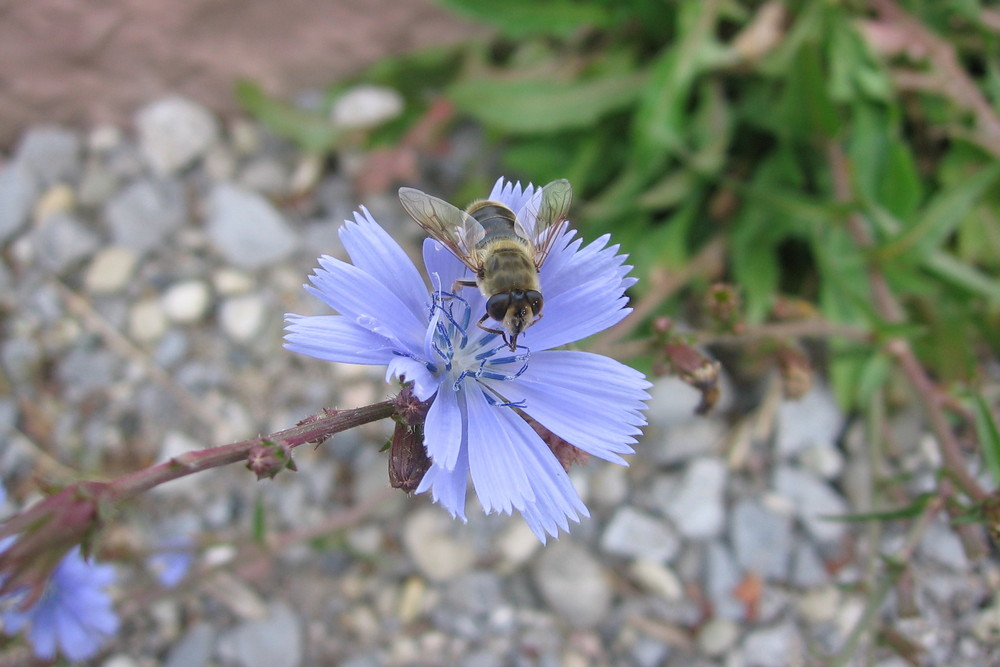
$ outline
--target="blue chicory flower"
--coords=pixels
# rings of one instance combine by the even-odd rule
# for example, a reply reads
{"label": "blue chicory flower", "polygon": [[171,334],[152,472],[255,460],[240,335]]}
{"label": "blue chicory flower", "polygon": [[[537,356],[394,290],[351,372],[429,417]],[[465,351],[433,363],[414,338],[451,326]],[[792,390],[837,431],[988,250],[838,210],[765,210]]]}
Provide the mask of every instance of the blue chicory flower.
{"label": "blue chicory flower", "polygon": [[[15,595],[3,601],[8,608],[2,614],[4,631],[10,636],[27,628],[27,636],[32,645],[35,656],[44,660],[54,660],[58,649],[71,661],[81,661],[93,657],[99,650],[118,630],[119,620],[113,609],[111,599],[105,588],[113,583],[115,576],[113,566],[88,563],[81,555],[78,547],[67,554],[55,569],[41,598],[27,610],[20,610],[17,605],[19,596]],[[12,538],[0,550],[9,545]]]}
{"label": "blue chicory flower", "polygon": [[183,535],[172,535],[159,541],[159,551],[150,556],[147,562],[160,584],[167,588],[172,588],[178,585],[186,575],[194,561],[193,549],[195,544],[191,538]]}
{"label": "blue chicory flower", "polygon": [[[637,281],[627,276],[630,268],[606,235],[585,246],[567,226],[562,229],[540,271],[545,316],[522,335],[517,351],[512,353],[500,337],[475,326],[485,309],[485,297],[471,287],[450,293],[455,280],[471,278],[465,266],[435,239],[424,240],[423,257],[431,289],[402,249],[363,208],[339,232],[352,264],[323,255],[306,289],[340,314],[311,316],[287,315],[286,349],[324,360],[387,366],[386,381],[394,377],[410,383],[419,400],[432,400],[424,426],[424,444],[432,463],[416,491],[428,492],[452,514],[465,520],[465,497],[469,475],[485,512],[520,512],[541,542],[589,514],[562,466],[523,415],[529,416],[563,440],[596,457],[627,465],[621,454],[629,454],[642,425],[649,384],[640,372],[609,358],[588,352],[554,349],[590,336],[620,321],[630,312],[624,292]],[[500,178],[488,197],[518,211],[536,191],[533,186],[512,185]]]}

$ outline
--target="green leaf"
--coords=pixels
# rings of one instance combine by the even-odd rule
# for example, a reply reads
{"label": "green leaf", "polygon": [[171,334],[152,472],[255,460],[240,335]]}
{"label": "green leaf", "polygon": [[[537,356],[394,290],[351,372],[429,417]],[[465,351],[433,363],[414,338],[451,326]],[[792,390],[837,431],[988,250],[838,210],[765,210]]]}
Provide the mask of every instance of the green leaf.
{"label": "green leaf", "polygon": [[915,224],[890,243],[883,246],[877,253],[882,260],[889,260],[903,256],[912,261],[919,261],[926,258],[939,248],[947,237],[951,234],[981,197],[992,187],[1000,176],[1000,163],[996,163],[969,177],[970,178],[943,191],[930,201]]}
{"label": "green leaf", "polygon": [[603,116],[628,106],[637,98],[645,80],[644,74],[637,72],[581,81],[550,78],[527,78],[505,79],[497,77],[471,79],[457,82],[448,89],[447,95],[458,108],[474,116],[484,123],[501,131],[524,134],[548,133],[594,126]]}
{"label": "green leaf", "polygon": [[1000,280],[983,272],[943,251],[934,253],[923,262],[923,267],[941,279],[965,291],[982,296],[994,304],[1000,304]]}
{"label": "green leaf", "polygon": [[1000,484],[1000,428],[998,428],[997,421],[986,401],[980,393],[973,395],[972,406],[975,417],[976,430],[985,461],[995,484]]}
{"label": "green leaf", "polygon": [[236,97],[245,110],[278,135],[287,138],[301,146],[305,151],[316,154],[326,154],[336,147],[340,139],[340,132],[325,118],[269,97],[258,84],[243,79],[236,84]]}
{"label": "green leaf", "polygon": [[265,544],[266,540],[266,510],[263,500],[263,494],[257,494],[253,507],[252,522],[252,536],[255,542],[259,544]]}
{"label": "green leaf", "polygon": [[929,501],[935,498],[935,494],[928,492],[920,495],[910,504],[900,508],[839,515],[822,515],[823,519],[832,521],[849,522],[857,522],[873,520],[895,520],[915,518],[923,512]]}
{"label": "green leaf", "polygon": [[509,37],[515,38],[538,34],[565,37],[570,36],[582,27],[611,27],[615,19],[609,8],[594,2],[575,2],[571,0],[504,0],[500,3],[493,0],[441,0],[443,4],[466,16],[494,25]]}

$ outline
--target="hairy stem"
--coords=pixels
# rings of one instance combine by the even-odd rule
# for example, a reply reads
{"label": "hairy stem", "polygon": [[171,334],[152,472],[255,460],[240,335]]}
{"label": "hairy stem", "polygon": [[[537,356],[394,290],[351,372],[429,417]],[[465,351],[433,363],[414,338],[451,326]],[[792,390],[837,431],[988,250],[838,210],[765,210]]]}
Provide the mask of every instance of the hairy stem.
{"label": "hairy stem", "polygon": [[205,470],[245,460],[253,448],[266,442],[281,442],[292,448],[310,442],[320,442],[334,434],[367,423],[390,417],[395,411],[394,401],[384,401],[356,409],[322,413],[308,418],[293,427],[271,434],[217,447],[185,453],[160,464],[129,474],[109,483],[109,500],[116,503],[133,497],[163,483]]}

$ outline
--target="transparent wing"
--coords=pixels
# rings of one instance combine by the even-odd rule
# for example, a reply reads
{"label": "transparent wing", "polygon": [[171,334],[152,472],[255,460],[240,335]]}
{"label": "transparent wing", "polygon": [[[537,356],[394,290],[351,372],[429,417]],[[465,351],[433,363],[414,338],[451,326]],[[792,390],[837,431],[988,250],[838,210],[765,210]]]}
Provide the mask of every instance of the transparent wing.
{"label": "transparent wing", "polygon": [[398,192],[401,203],[407,212],[428,234],[446,247],[471,270],[478,273],[480,269],[476,245],[486,234],[480,223],[463,211],[444,201],[416,189],[403,187]]}
{"label": "transparent wing", "polygon": [[538,190],[534,194],[516,214],[515,230],[517,234],[528,240],[532,246],[536,268],[540,268],[544,262],[560,229],[567,216],[572,200],[572,187],[567,179],[558,179]]}

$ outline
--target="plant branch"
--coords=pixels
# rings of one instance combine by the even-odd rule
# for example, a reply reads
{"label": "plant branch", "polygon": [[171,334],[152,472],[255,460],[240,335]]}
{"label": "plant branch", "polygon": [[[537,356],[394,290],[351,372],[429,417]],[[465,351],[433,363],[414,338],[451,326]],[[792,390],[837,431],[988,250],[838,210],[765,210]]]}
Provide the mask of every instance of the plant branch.
{"label": "plant branch", "polygon": [[[988,494],[968,471],[957,439],[944,413],[946,402],[943,398],[944,394],[932,381],[914,353],[909,341],[900,337],[887,341],[886,350],[894,357],[916,393],[935,436],[946,472],[969,497],[978,502],[986,499]],[[904,310],[893,294],[877,263],[868,265],[867,273],[876,310],[889,323],[902,323],[905,319]],[[849,162],[840,145],[830,141],[827,152],[837,201],[846,202],[852,201],[852,191]],[[873,246],[872,236],[860,214],[853,213],[847,217],[848,231],[859,248],[867,250]]]}
{"label": "plant branch", "polygon": [[375,404],[350,410],[326,412],[307,418],[294,427],[271,434],[217,447],[185,453],[160,464],[126,475],[109,483],[108,500],[117,503],[135,496],[163,483],[208,469],[246,460],[252,449],[268,442],[282,443],[291,448],[310,442],[318,443],[336,433],[367,423],[390,417],[395,411],[394,401],[385,401]]}

